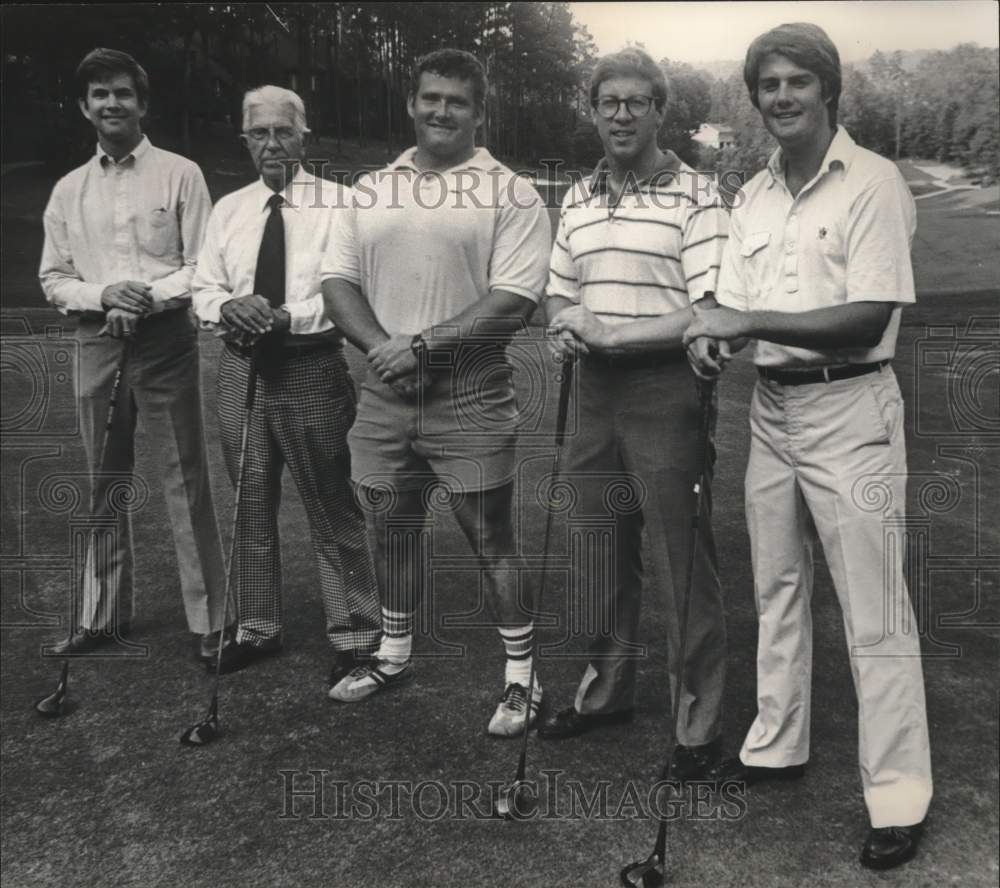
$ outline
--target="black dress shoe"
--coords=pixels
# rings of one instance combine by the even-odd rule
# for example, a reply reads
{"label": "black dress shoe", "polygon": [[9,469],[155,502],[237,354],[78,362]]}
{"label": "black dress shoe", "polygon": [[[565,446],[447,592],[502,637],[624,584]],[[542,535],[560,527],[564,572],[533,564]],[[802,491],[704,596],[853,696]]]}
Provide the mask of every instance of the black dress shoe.
{"label": "black dress shoe", "polygon": [[126,636],[130,630],[130,623],[124,623],[119,626],[116,634],[113,629],[101,630],[93,630],[77,627],[64,639],[48,648],[47,653],[51,656],[75,656],[92,652],[104,646],[112,644],[119,638]]}
{"label": "black dress shoe", "polygon": [[[268,641],[261,645],[253,645],[246,642],[233,642],[224,648],[218,670],[219,674],[226,674],[241,670],[260,660],[280,653],[282,649],[281,640],[276,639]],[[214,674],[216,670],[216,659],[212,658],[206,665],[207,670]]]}
{"label": "black dress shoe", "polygon": [[914,857],[923,831],[923,822],[911,826],[879,828],[871,828],[860,857],[860,863],[866,868],[878,870],[886,870],[897,866],[908,861]]}
{"label": "black dress shoe", "polygon": [[224,654],[226,648],[235,642],[235,633],[232,627],[228,627],[221,632],[207,633],[203,635],[195,634],[193,640],[194,653],[196,660],[205,664],[214,663],[218,656],[218,648],[221,636]]}
{"label": "black dress shoe", "polygon": [[581,735],[596,727],[624,724],[632,721],[634,712],[631,708],[610,713],[582,714],[576,711],[574,707],[569,707],[558,712],[540,725],[537,732],[540,737],[546,739],[565,739]]}
{"label": "black dress shoe", "polygon": [[710,743],[696,746],[687,746],[677,743],[668,775],[668,780],[685,781],[702,779],[708,777],[710,771],[720,762],[722,745],[721,738],[717,738]]}
{"label": "black dress shoe", "polygon": [[805,765],[797,765],[782,767],[766,767],[745,765],[739,757],[733,757],[722,761],[717,767],[710,769],[706,775],[707,779],[713,780],[720,785],[733,782],[743,783],[747,786],[769,781],[789,781],[799,779],[804,775]]}

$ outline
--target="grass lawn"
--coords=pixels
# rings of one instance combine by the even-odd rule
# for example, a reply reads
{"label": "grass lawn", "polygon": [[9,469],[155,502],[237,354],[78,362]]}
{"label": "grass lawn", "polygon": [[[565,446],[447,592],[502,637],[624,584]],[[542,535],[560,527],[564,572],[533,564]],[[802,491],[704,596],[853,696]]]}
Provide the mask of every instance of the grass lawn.
{"label": "grass lawn", "polygon": [[[558,769],[557,807],[535,823],[508,824],[475,818],[420,820],[404,792],[394,819],[384,785],[380,816],[339,818],[334,781],[469,781],[470,794],[513,775],[517,745],[489,740],[483,731],[499,690],[500,646],[491,629],[451,626],[419,641],[418,677],[410,687],[350,708],[325,700],[327,658],[304,513],[291,486],[281,518],[285,562],[286,654],[223,680],[223,739],[203,751],[180,748],[176,736],[203,713],[209,680],[189,659],[173,554],[155,470],[140,434],[139,470],[150,486],[150,503],[137,515],[137,641],[149,648],[145,656],[73,664],[70,678],[74,710],[61,721],[42,721],[30,702],[53,687],[57,664],[40,659],[39,646],[60,634],[53,622],[66,607],[68,520],[40,503],[40,485],[53,472],[82,477],[82,454],[76,439],[39,435],[4,447],[5,555],[47,556],[48,568],[31,572],[20,596],[14,573],[5,573],[3,654],[3,872],[5,885],[355,885],[612,885],[621,864],[650,852],[655,828],[650,821],[614,817],[631,781],[644,788],[659,768],[668,725],[663,619],[655,576],[649,580],[637,720],[633,726],[562,744],[531,743],[529,774]],[[815,596],[814,744],[809,773],[803,783],[752,793],[745,816],[735,821],[682,819],[671,833],[677,885],[991,885],[996,883],[997,571],[1000,535],[990,518],[999,487],[994,437],[952,433],[946,398],[949,369],[926,360],[925,328],[992,311],[986,299],[953,297],[927,301],[903,330],[896,364],[910,416],[910,507],[917,533],[926,533],[929,561],[914,572],[914,591],[927,628],[925,669],[936,785],[931,825],[918,860],[892,875],[873,877],[854,863],[866,826],[855,761],[855,708],[839,613],[825,569],[820,568]],[[741,487],[747,444],[746,407],[754,371],[740,359],[722,385],[715,517],[727,603],[730,645],[725,734],[734,749],[753,716],[755,627]],[[545,442],[537,451],[521,447],[525,476],[519,511],[524,552],[538,554],[543,516],[527,493],[549,464]],[[231,502],[215,436],[213,380],[217,345],[205,341],[203,371],[217,509],[227,531]],[[438,618],[477,610],[476,584],[467,571],[436,573],[434,600]],[[566,705],[583,664],[577,658],[542,664],[549,705]],[[325,809],[301,798],[290,807],[281,770],[297,771],[300,790],[310,770],[326,772]],[[589,796],[608,780],[606,816],[572,817],[572,779]],[[435,553],[462,554],[455,525],[446,517],[435,528]],[[565,627],[565,585],[554,573],[547,606]],[[55,393],[50,429],[72,423],[72,401]],[[5,385],[5,416],[17,416],[26,391],[16,382]],[[433,786],[422,796],[424,814],[436,815],[442,805]],[[997,398],[995,374],[980,394],[987,406]],[[36,332],[52,318],[29,314]],[[565,550],[558,524],[554,554]],[[442,645],[465,645],[460,656]]]}
{"label": "grass lawn", "polygon": [[[305,515],[289,480],[282,514],[286,653],[222,680],[222,739],[204,750],[184,749],[176,742],[181,731],[204,715],[210,680],[191,658],[159,478],[146,439],[139,431],[138,472],[149,488],[149,501],[136,516],[136,640],[142,655],[73,663],[70,679],[72,710],[57,722],[40,720],[30,704],[54,687],[58,663],[41,659],[40,646],[60,636],[71,574],[71,518],[45,490],[55,474],[87,486],[72,397],[56,315],[42,306],[34,276],[40,244],[40,214],[50,181],[32,167],[4,180],[3,211],[3,640],[0,667],[2,731],[2,874],[4,886],[354,886],[611,886],[623,864],[650,853],[656,824],[636,816],[630,786],[643,792],[660,768],[669,726],[664,619],[655,575],[648,579],[636,722],[558,745],[531,739],[528,771],[543,786],[543,817],[525,824],[479,818],[493,783],[513,777],[519,746],[487,739],[484,728],[501,691],[502,650],[494,630],[478,626],[478,583],[457,558],[466,551],[449,516],[435,519],[433,554],[450,557],[434,578],[434,633],[419,637],[416,680],[406,688],[351,707],[325,699],[328,656]],[[922,211],[914,254],[922,300],[905,314],[895,365],[908,410],[910,581],[920,620],[936,789],[928,831],[917,859],[893,874],[874,875],[855,863],[867,826],[856,762],[856,708],[839,610],[825,567],[819,564],[814,599],[813,745],[808,775],[799,783],[753,791],[737,818],[705,806],[671,825],[672,883],[681,886],[994,886],[998,879],[998,655],[1000,530],[993,519],[1000,491],[997,413],[996,219]],[[755,712],[755,619],[741,486],[748,444],[746,410],[755,371],[741,355],[721,385],[714,518],[727,604],[729,647],[725,726],[727,752],[736,749]],[[545,434],[519,448],[518,537],[524,554],[539,555],[544,520],[532,490],[551,464],[550,438]],[[217,513],[227,538],[233,497],[222,468],[215,421],[216,341],[204,339],[202,357],[203,387]],[[567,706],[584,662],[576,656],[544,659],[542,676],[549,708]],[[545,609],[555,616],[542,642],[564,639],[569,613],[564,578],[552,572]],[[337,785],[380,791],[379,805],[362,803],[346,818],[339,809]],[[38,396],[24,371],[41,348],[50,358],[49,390]],[[530,368],[547,397],[542,432],[552,429],[555,387],[551,366]],[[288,796],[290,771],[299,790],[309,787],[311,771],[324,782],[324,799]],[[607,801],[585,817],[573,793],[599,794],[603,784]],[[566,553],[565,524],[555,525],[553,556]],[[409,792],[418,781],[433,781],[416,800]],[[584,642],[574,635],[565,651],[579,654]],[[454,801],[464,793],[469,802],[463,814]],[[452,795],[443,805],[438,783]]]}

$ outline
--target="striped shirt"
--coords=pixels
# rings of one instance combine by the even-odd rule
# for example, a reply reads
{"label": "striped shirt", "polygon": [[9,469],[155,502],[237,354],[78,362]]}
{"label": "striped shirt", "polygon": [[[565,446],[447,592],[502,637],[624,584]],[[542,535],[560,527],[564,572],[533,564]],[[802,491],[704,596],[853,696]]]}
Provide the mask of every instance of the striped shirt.
{"label": "striped shirt", "polygon": [[642,182],[627,181],[617,204],[611,202],[607,187],[608,167],[603,159],[588,182],[580,181],[563,199],[558,230],[551,257],[547,296],[559,296],[586,306],[606,322],[617,323],[670,313],[684,308],[715,287],[728,229],[728,213],[711,180],[681,162],[673,152],[665,152],[665,164]]}

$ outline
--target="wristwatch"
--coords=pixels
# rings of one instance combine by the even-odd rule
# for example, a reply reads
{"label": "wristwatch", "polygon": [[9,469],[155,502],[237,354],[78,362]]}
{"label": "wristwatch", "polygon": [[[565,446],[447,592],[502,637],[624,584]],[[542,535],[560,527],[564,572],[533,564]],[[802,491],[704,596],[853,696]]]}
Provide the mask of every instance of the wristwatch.
{"label": "wristwatch", "polygon": [[427,352],[428,345],[421,332],[412,337],[410,346],[411,350],[420,363],[421,356]]}

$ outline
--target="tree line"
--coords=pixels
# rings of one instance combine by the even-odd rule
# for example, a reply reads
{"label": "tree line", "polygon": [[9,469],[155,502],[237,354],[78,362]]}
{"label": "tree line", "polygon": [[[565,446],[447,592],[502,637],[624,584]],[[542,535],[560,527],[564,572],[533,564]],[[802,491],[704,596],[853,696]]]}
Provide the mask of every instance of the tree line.
{"label": "tree line", "polygon": [[[845,65],[838,119],[858,143],[889,158],[917,158],[960,164],[975,178],[987,184],[1000,178],[1000,51],[965,43],[947,51],[930,52],[913,68],[906,67],[902,52],[887,54],[878,51],[863,65]],[[725,78],[707,78],[712,93],[708,120],[732,125],[738,135],[739,145],[722,151],[702,151],[702,163],[717,169],[760,170],[775,147],[750,102],[740,70]]]}
{"label": "tree line", "polygon": [[[412,124],[404,111],[411,67],[417,56],[446,45],[470,50],[484,62],[490,81],[483,140],[497,156],[525,165],[558,159],[575,169],[592,166],[602,153],[590,116],[586,85],[597,54],[591,34],[574,20],[566,2],[277,3],[8,5],[3,8],[3,95],[7,124],[2,133],[5,158],[20,159],[47,152],[66,165],[79,160],[66,143],[93,140],[75,109],[73,70],[80,57],[95,45],[112,46],[133,53],[149,71],[153,85],[150,126],[184,153],[196,153],[202,132],[221,125],[238,132],[240,99],[246,89],[268,82],[289,86],[304,96],[312,129],[341,142],[347,138],[372,149],[373,166],[412,142]],[[928,54],[908,68],[901,53],[877,53],[864,65],[845,65],[840,118],[859,143],[889,157],[919,157],[963,164],[987,182],[1000,176],[998,51],[967,44]],[[688,162],[706,169],[737,169],[748,175],[762,168],[774,146],[751,105],[739,69],[727,77],[714,77],[689,65],[661,59],[671,89],[660,141]],[[704,150],[690,136],[705,121],[728,124],[737,132],[738,146],[720,151]]]}

